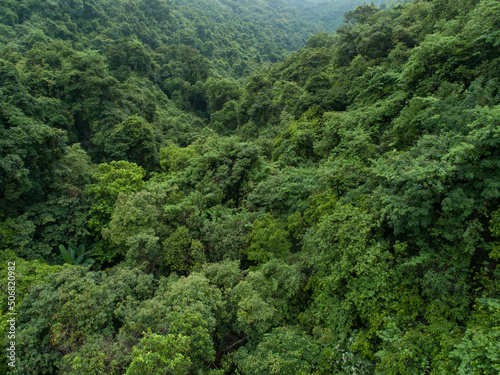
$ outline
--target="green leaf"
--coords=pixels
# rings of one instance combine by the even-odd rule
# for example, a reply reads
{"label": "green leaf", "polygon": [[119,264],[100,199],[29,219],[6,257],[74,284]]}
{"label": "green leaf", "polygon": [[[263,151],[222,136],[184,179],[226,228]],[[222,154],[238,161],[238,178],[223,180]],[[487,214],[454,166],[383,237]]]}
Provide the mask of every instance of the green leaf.
{"label": "green leaf", "polygon": [[59,249],[63,258],[65,262],[69,264],[73,264],[73,260],[69,252],[68,251],[63,245],[59,245]]}

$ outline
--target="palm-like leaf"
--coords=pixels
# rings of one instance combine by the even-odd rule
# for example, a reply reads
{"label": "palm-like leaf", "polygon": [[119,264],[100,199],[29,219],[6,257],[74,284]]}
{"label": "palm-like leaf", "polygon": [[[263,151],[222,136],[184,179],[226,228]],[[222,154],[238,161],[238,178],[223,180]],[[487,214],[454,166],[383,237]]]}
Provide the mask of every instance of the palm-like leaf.
{"label": "palm-like leaf", "polygon": [[62,245],[59,245],[59,249],[63,258],[65,262],[69,264],[73,264],[73,260],[70,254],[66,248]]}
{"label": "palm-like leaf", "polygon": [[59,248],[65,262],[66,263],[74,265],[78,265],[87,266],[95,263],[95,259],[88,257],[90,258],[84,259],[88,256],[95,250],[93,249],[86,251],[86,246],[82,244],[79,248],[73,243],[69,241],[68,248],[64,247],[63,245],[59,245]]}

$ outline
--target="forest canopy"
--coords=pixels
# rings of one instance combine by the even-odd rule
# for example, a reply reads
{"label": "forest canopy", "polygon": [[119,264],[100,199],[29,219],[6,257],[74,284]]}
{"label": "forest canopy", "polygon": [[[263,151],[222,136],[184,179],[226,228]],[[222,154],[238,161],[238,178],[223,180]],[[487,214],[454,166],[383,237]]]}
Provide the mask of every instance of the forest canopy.
{"label": "forest canopy", "polygon": [[1,374],[316,374],[428,374],[491,375],[500,373],[500,2],[496,0],[422,0],[361,4],[348,1],[220,0],[49,0],[4,1],[0,5],[0,335],[4,350],[9,348],[8,262],[15,262],[15,368],[4,355],[0,360]]}

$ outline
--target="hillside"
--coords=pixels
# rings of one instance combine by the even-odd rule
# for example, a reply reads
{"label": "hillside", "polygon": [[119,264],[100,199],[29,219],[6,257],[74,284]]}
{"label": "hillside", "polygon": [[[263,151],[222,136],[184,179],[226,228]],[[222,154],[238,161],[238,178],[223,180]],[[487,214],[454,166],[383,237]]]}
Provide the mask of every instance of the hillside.
{"label": "hillside", "polygon": [[[337,32],[333,32],[334,2],[197,0],[193,1],[33,1],[3,1],[0,13],[0,285],[7,293],[8,262],[15,262],[16,367],[9,366],[5,356],[0,362],[0,372],[15,374],[318,374],[460,374],[497,374],[500,370],[500,48],[500,1],[482,0],[390,2],[380,8],[365,4],[347,12]],[[9,298],[2,292],[0,334],[7,349]]]}

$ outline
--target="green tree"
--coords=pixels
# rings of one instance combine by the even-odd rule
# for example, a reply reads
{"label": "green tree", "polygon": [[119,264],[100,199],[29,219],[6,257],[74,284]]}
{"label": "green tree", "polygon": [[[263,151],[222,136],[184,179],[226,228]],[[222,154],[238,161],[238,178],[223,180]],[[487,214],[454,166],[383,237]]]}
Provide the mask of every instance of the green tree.
{"label": "green tree", "polygon": [[183,272],[189,272],[193,267],[200,266],[206,260],[203,244],[198,240],[192,238],[187,228],[182,226],[177,228],[174,233],[163,242],[163,258],[168,266],[172,271]]}
{"label": "green tree", "polygon": [[206,93],[208,104],[208,109],[211,114],[221,110],[226,102],[239,99],[239,87],[238,82],[227,79],[216,79],[210,76],[205,83],[204,88]]}
{"label": "green tree", "polygon": [[159,137],[154,127],[143,119],[137,116],[131,116],[121,123],[115,126],[109,135],[105,143],[104,148],[105,152],[113,159],[126,160],[137,164],[149,171],[157,169],[158,163],[158,151]]}
{"label": "green tree", "polygon": [[165,336],[161,336],[150,332],[145,333],[143,338],[138,345],[134,347],[133,355],[133,360],[127,370],[127,374],[134,375],[155,373],[156,374],[170,374],[181,375],[188,374],[191,363],[188,354],[190,351],[190,338],[185,336],[169,334]]}
{"label": "green tree", "polygon": [[253,224],[252,232],[249,235],[249,246],[246,253],[249,260],[262,264],[274,258],[285,260],[290,251],[291,245],[289,238],[289,234],[283,222],[268,214],[256,220]]}
{"label": "green tree", "polygon": [[[143,179],[145,172],[143,168],[138,166],[134,163],[123,161],[116,162],[114,161],[108,164],[100,164],[98,172],[94,175],[95,183],[88,185],[88,193],[93,199],[93,203],[90,210],[90,215],[89,226],[92,230],[97,240],[101,239],[101,230],[108,227],[110,221],[114,210],[114,206],[120,194],[129,194],[141,190],[144,183]],[[100,262],[111,261],[117,256],[117,249],[102,241],[96,243],[96,249],[94,255]]]}

